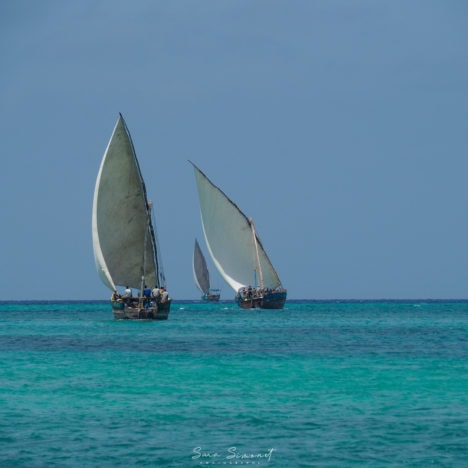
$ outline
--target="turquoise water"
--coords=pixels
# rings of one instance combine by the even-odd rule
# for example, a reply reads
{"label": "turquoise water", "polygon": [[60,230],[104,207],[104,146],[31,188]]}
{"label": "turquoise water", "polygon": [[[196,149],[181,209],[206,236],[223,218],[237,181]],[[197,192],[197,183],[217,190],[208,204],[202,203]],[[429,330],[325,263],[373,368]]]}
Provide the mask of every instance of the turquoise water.
{"label": "turquoise water", "polygon": [[0,303],[0,466],[10,467],[231,466],[303,467],[392,466],[468,466],[468,302],[329,302],[289,301],[284,311],[241,311],[231,303],[209,304],[174,302],[169,321],[114,321],[108,303]]}

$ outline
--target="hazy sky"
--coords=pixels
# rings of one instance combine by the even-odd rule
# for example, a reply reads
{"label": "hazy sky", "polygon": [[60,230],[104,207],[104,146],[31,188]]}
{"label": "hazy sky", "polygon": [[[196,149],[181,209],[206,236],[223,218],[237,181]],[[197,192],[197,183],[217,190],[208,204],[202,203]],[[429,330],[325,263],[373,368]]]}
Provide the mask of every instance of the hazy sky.
{"label": "hazy sky", "polygon": [[[191,261],[195,236],[205,251],[191,159],[254,220],[258,232],[291,298],[468,298],[468,3],[460,1],[404,0],[282,0],[117,1],[5,0],[0,2],[0,42],[1,234],[0,299],[107,299],[110,295],[96,273],[92,248],[91,227],[92,198],[99,164],[120,111],[125,116],[153,202],[169,291],[174,299],[196,299],[201,296],[193,283]],[[211,268],[215,286],[221,287],[223,300],[235,295]]]}

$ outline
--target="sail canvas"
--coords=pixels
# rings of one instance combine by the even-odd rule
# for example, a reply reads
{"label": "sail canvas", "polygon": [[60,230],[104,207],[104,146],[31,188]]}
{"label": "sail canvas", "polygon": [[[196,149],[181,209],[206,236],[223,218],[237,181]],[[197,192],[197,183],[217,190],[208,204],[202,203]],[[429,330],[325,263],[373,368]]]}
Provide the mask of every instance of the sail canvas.
{"label": "sail canvas", "polygon": [[147,283],[153,285],[158,283],[158,265],[156,253],[156,244],[151,217],[151,212],[147,199],[146,190],[132,141],[124,120],[120,114],[101,163],[95,187],[92,222],[93,244],[97,269],[104,284],[113,289],[118,285],[140,288],[143,274]]}
{"label": "sail canvas", "polygon": [[255,286],[261,281],[264,288],[276,288],[281,286],[281,282],[258,236],[252,228],[252,223],[240,209],[224,192],[211,182],[208,178],[197,166],[193,164],[200,204],[200,210],[203,230],[207,246],[213,261],[220,274],[236,293],[241,288],[251,285]]}

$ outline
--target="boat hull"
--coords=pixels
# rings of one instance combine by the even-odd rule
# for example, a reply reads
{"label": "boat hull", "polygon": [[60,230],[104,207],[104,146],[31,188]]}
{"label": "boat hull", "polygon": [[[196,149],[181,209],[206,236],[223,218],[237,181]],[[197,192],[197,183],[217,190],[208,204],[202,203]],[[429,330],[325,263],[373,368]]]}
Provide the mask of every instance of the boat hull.
{"label": "boat hull", "polygon": [[220,294],[205,294],[202,296],[202,300],[208,302],[219,302],[220,296]]}
{"label": "boat hull", "polygon": [[250,298],[248,297],[244,297],[240,294],[237,295],[235,299],[239,307],[245,309],[261,308],[262,309],[283,309],[286,301],[287,295],[286,291],[266,293],[265,292],[262,296]]}
{"label": "boat hull", "polygon": [[171,300],[167,301],[168,302],[148,305],[134,304],[136,305],[129,305],[120,301],[111,301],[112,309],[115,318],[120,320],[124,319],[139,320],[167,320],[170,312]]}

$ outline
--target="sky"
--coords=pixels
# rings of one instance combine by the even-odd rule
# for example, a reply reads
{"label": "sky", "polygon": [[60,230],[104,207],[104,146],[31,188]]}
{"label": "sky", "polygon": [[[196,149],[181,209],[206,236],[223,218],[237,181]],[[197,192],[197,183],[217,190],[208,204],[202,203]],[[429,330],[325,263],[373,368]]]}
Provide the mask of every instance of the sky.
{"label": "sky", "polygon": [[[205,253],[194,175],[190,159],[254,220],[257,231],[291,299],[468,299],[468,3],[460,1],[407,0],[83,0],[75,3],[58,0],[3,0],[0,4],[0,77],[1,201],[0,300],[106,300],[110,294],[96,273],[91,236],[91,215],[94,187],[100,163],[120,111],[127,122],[153,204],[169,293],[175,300],[198,299],[191,266],[194,238],[198,238]],[[209,263],[213,284],[221,289],[222,299],[232,299],[234,293]]]}

